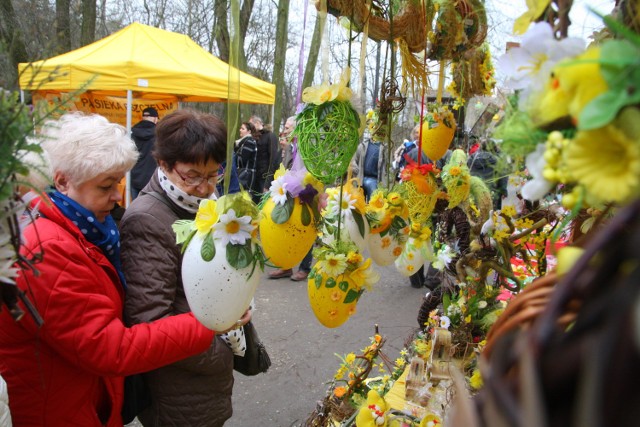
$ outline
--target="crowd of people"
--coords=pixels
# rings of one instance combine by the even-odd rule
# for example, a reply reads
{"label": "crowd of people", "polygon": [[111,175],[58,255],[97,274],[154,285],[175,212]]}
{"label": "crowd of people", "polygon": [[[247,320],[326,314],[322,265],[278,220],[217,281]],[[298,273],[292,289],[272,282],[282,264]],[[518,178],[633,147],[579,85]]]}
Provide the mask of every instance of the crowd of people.
{"label": "crowd of people", "polygon": [[[137,415],[144,426],[186,425],[221,426],[232,415],[233,351],[225,338],[230,331],[210,331],[199,323],[191,313],[181,281],[181,254],[171,226],[178,219],[194,219],[201,201],[220,196],[219,179],[225,166],[227,133],[226,125],[215,116],[183,108],[161,118],[155,108],[146,108],[129,138],[124,128],[97,115],[68,114],[46,123],[41,132],[41,144],[50,168],[52,186],[40,194],[31,194],[28,214],[34,218],[24,231],[23,254],[43,253],[36,270],[25,270],[18,276],[17,285],[27,293],[45,322],[40,326],[28,316],[16,323],[5,310],[0,312],[0,373],[8,386],[11,414],[16,425],[53,425],[122,426],[123,383],[126,376],[143,372],[151,403]],[[264,197],[280,162],[290,169],[298,150],[291,133],[295,127],[295,117],[288,118],[279,137],[265,128],[261,118],[254,116],[242,123],[234,147],[231,191],[248,190],[257,203]],[[367,198],[386,178],[386,145],[364,138],[353,161],[353,172],[360,180]],[[418,157],[417,126],[408,141],[395,150],[392,173],[396,177],[409,159]],[[469,156],[470,169],[479,171],[486,180],[496,163],[479,144]],[[272,279],[307,280],[313,258],[311,249],[296,271],[276,269],[268,275]],[[118,225],[110,213],[124,201],[118,185],[131,170],[131,202]],[[421,270],[410,279],[413,287],[437,287],[437,276]],[[248,323],[252,314],[249,308],[234,328]]]}

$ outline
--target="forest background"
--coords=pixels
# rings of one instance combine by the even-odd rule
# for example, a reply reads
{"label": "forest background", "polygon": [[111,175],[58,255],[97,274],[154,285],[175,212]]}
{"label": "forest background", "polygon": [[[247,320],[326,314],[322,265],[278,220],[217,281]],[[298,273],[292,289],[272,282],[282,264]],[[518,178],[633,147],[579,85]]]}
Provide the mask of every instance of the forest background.
{"label": "forest background", "polygon": [[[0,0],[0,88],[17,90],[17,64],[44,59],[82,47],[121,29],[134,21],[187,35],[209,52],[229,63],[232,36],[238,37],[239,47],[237,63],[240,69],[277,86],[275,106],[247,105],[241,107],[241,117],[244,121],[252,114],[257,114],[278,131],[287,117],[296,114],[298,89],[336,78],[350,61],[352,68],[352,87],[357,95],[360,113],[375,107],[381,82],[389,71],[390,47],[388,43],[371,40],[367,43],[363,76],[358,75],[362,36],[349,30],[330,14],[324,28],[312,0]],[[507,41],[519,41],[511,33],[512,22],[525,8],[525,0],[510,1],[486,0],[489,32],[487,39],[494,58],[504,52]],[[572,9],[571,35],[586,37],[601,25],[598,19],[588,14],[586,4],[607,14],[613,6],[613,0],[576,0]],[[396,117],[392,140],[397,144],[407,137],[419,112],[415,99],[421,100],[419,94],[407,93],[407,107]],[[191,107],[225,116],[224,104],[200,104]],[[234,27],[231,12],[231,1],[237,1],[239,6],[239,28]],[[437,64],[431,64],[431,87],[437,85]],[[400,6],[402,0],[373,2]],[[499,89],[500,75],[496,75]]]}

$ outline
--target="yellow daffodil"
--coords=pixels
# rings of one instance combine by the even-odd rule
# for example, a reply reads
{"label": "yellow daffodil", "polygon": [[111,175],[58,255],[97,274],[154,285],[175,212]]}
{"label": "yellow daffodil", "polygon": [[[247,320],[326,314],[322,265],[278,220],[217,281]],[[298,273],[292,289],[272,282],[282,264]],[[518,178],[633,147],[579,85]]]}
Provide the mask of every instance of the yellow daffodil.
{"label": "yellow daffodil", "polygon": [[382,191],[376,190],[371,197],[369,203],[369,207],[376,209],[384,209],[386,204],[386,200]]}
{"label": "yellow daffodil", "polygon": [[367,258],[363,263],[350,274],[350,278],[359,288],[364,287],[369,287],[377,282],[380,278],[378,273],[370,267],[372,262],[371,258]]}
{"label": "yellow daffodil", "polygon": [[348,364],[352,364],[355,361],[356,357],[354,353],[349,353],[345,358],[345,362]]}
{"label": "yellow daffodil", "polygon": [[640,184],[640,146],[637,139],[633,140],[612,123],[602,128],[591,131],[579,131],[566,149],[566,163],[573,176],[588,192],[597,202],[624,202],[637,195]]}
{"label": "yellow daffodil", "polygon": [[347,86],[350,80],[350,69],[348,66],[342,74],[341,78],[337,83],[331,84],[325,82],[317,86],[313,86],[305,88],[302,95],[302,101],[305,103],[309,103],[317,105],[336,100],[341,101],[349,101],[353,95],[351,89]]}
{"label": "yellow daffodil", "polygon": [[202,201],[197,212],[195,220],[195,226],[199,233],[205,234],[209,232],[214,226],[218,222],[219,214],[216,209],[217,205],[216,201],[207,199]]}

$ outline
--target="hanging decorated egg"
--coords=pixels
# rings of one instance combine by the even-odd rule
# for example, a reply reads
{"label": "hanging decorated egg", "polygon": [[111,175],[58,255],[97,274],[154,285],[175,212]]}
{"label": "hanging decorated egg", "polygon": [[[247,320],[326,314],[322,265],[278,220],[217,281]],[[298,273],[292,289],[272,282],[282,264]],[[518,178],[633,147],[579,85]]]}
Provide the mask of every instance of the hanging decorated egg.
{"label": "hanging decorated egg", "polygon": [[347,275],[342,274],[336,277],[331,277],[319,271],[317,263],[311,271],[308,277],[308,290],[309,302],[316,317],[321,324],[329,328],[335,328],[341,325],[349,319],[356,311],[356,305],[364,289],[359,288]]}
{"label": "hanging decorated egg", "polygon": [[401,254],[405,245],[405,242],[393,237],[389,234],[383,235],[379,233],[369,235],[368,244],[369,254],[375,263],[380,266],[386,266],[392,264]]}
{"label": "hanging decorated egg", "polygon": [[[368,247],[368,241],[370,234],[370,230],[368,222],[364,216],[357,213],[351,215],[343,213],[340,228],[340,240],[353,242],[358,248],[365,249]],[[326,244],[332,244],[336,239],[338,227],[337,219],[330,220],[329,223],[325,217],[325,222],[323,226],[323,232],[322,241]]]}
{"label": "hanging decorated egg", "polygon": [[443,157],[446,153],[454,137],[456,126],[453,116],[448,110],[445,115],[439,114],[434,114],[430,117],[437,117],[431,120],[425,120],[422,125],[422,137],[421,144],[423,152],[431,161],[435,162]]}
{"label": "hanging decorated egg", "polygon": [[[277,214],[274,222],[273,214],[276,205],[272,198],[269,198],[262,209],[262,216],[259,226],[262,248],[270,263],[282,269],[289,269],[299,264],[312,247],[317,234],[314,215],[308,207],[302,205],[299,198],[288,201],[293,207],[289,217],[285,222],[279,224]],[[306,209],[306,215],[302,212]]]}
{"label": "hanging decorated egg", "polygon": [[[195,317],[207,328],[217,331],[226,330],[233,326],[236,321],[240,319],[248,307],[254,295],[260,279],[259,269],[250,263],[245,267],[236,269],[229,263],[227,255],[228,245],[223,245],[222,240],[212,239],[215,250],[215,256],[207,261],[202,258],[202,248],[205,236],[198,234],[194,234],[185,251],[182,264],[182,281],[188,303]],[[255,244],[251,244],[251,249],[255,250]]]}
{"label": "hanging decorated egg", "polygon": [[423,242],[418,243],[415,238],[409,237],[402,253],[395,261],[395,265],[398,272],[402,275],[406,277],[412,276],[414,274],[423,266],[427,260],[428,252],[428,248],[430,251],[430,244]]}

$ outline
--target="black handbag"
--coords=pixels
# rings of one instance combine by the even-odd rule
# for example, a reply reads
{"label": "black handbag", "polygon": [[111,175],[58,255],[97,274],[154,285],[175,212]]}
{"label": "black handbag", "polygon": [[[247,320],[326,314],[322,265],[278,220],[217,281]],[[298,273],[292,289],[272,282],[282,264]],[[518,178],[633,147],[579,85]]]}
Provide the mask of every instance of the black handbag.
{"label": "black handbag", "polygon": [[251,321],[243,326],[246,344],[246,348],[244,356],[234,355],[234,370],[246,376],[253,376],[267,371],[271,365],[271,360],[264,345],[259,338],[256,329]]}
{"label": "black handbag", "polygon": [[136,418],[138,414],[151,405],[151,398],[149,389],[142,373],[125,376],[124,387],[124,398],[121,413],[124,425],[130,423]]}

